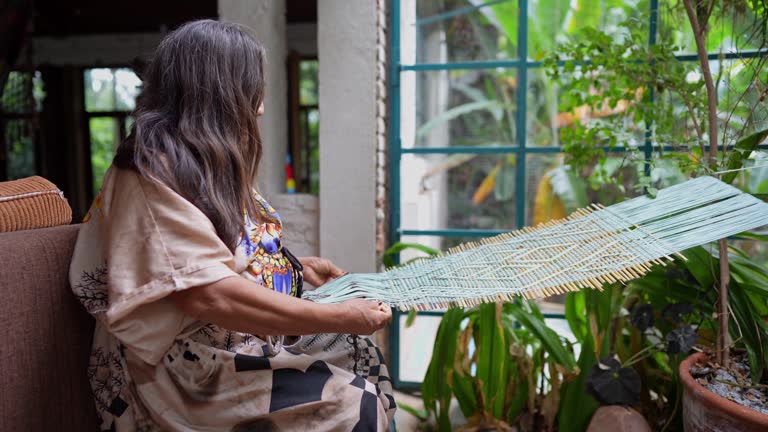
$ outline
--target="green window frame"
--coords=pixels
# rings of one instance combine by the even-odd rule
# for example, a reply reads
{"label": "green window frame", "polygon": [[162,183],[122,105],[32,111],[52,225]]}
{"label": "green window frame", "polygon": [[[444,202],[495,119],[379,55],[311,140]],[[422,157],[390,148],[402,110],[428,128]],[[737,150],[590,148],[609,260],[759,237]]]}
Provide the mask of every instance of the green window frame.
{"label": "green window frame", "polygon": [[[562,153],[562,148],[554,146],[531,147],[527,145],[526,117],[527,109],[528,70],[542,67],[542,62],[529,60],[528,51],[528,0],[492,0],[416,20],[417,32],[419,26],[474,12],[482,8],[511,1],[518,1],[517,58],[506,60],[473,61],[402,64],[401,59],[401,42],[400,27],[401,17],[400,0],[392,0],[390,4],[389,39],[389,78],[388,88],[390,99],[389,171],[390,177],[389,204],[390,208],[389,237],[390,244],[397,242],[401,237],[410,235],[475,238],[487,237],[502,233],[507,230],[485,229],[411,229],[401,226],[401,210],[400,205],[402,156],[410,154],[432,154],[517,155],[516,161],[514,201],[516,229],[525,226],[527,189],[526,178],[526,154],[553,154]],[[401,74],[410,71],[441,71],[448,70],[493,69],[497,68],[516,69],[519,89],[515,95],[516,110],[515,119],[517,145],[497,146],[476,146],[422,147],[403,148],[401,138],[401,113],[400,84]],[[394,388],[402,389],[417,388],[421,383],[400,380],[400,318],[403,314],[395,310],[389,339],[390,353],[390,366]],[[648,45],[657,44],[659,13],[659,0],[650,0]],[[710,60],[725,60],[751,58],[768,55],[766,49],[733,53],[709,53]],[[645,143],[640,146],[646,162],[652,159],[654,150],[675,151],[669,146],[654,148],[649,129],[645,129]],[[699,61],[695,53],[675,56],[681,61],[692,62]],[[435,311],[420,312],[419,316],[441,316],[443,312]],[[628,148],[614,147],[611,152],[625,152]],[[544,315],[549,318],[565,318],[557,314]],[[644,169],[649,173],[650,166],[647,162]],[[653,89],[650,100],[654,100]]]}

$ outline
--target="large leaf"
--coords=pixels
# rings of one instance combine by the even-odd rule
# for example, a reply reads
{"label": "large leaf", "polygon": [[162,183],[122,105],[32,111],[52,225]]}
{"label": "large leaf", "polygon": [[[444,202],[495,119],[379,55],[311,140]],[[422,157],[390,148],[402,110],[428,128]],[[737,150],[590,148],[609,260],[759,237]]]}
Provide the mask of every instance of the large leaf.
{"label": "large leaf", "polygon": [[534,200],[533,219],[533,225],[547,222],[552,220],[561,219],[567,216],[563,201],[554,192],[552,184],[552,174],[553,170],[549,170],[540,180]]}
{"label": "large leaf", "polygon": [[413,249],[424,253],[430,256],[438,255],[441,252],[437,250],[421,244],[413,243],[396,242],[383,253],[382,262],[385,267],[391,267],[395,265],[395,257],[402,251]]}
{"label": "large leaf", "polygon": [[576,362],[572,354],[564,347],[559,335],[547,326],[542,317],[537,317],[529,310],[525,310],[521,305],[509,303],[504,306],[505,313],[510,314],[538,340],[539,340],[547,353],[558,363],[570,371],[574,371],[576,367]]}
{"label": "large leaf", "polygon": [[434,117],[420,127],[416,132],[416,137],[419,138],[428,134],[434,127],[447,122],[460,116],[465,115],[474,111],[486,110],[491,112],[494,118],[498,118],[505,107],[502,103],[494,100],[485,100],[487,101],[472,102],[454,107],[447,110]]}
{"label": "large leaf", "polygon": [[454,366],[461,323],[465,317],[464,310],[457,308],[450,308],[444,315],[437,332],[432,358],[428,367],[422,386],[422,397],[426,409],[434,414],[437,420],[439,431],[451,431],[449,413],[450,403],[452,396],[452,390],[450,384],[446,378]]}
{"label": "large leaf", "polygon": [[453,385],[453,392],[455,397],[464,416],[468,418],[475,414],[477,410],[477,390],[475,387],[475,383],[472,377],[466,375],[459,371],[455,370],[451,372],[451,378]]}
{"label": "large leaf", "polygon": [[755,319],[756,313],[751,304],[750,300],[738,284],[732,283],[729,290],[729,305],[732,312],[731,321],[729,328],[731,335],[734,340],[740,340],[747,349],[753,383],[759,383],[766,366],[765,361],[765,350],[768,349],[768,334],[759,319]]}
{"label": "large leaf", "polygon": [[476,375],[480,383],[486,404],[486,408],[493,417],[499,419],[503,418],[506,392],[506,387],[509,371],[509,363],[508,358],[509,342],[502,324],[502,304],[480,304],[475,330],[478,351]]}
{"label": "large leaf", "polygon": [[718,266],[715,259],[702,247],[696,247],[686,250],[683,254],[687,259],[684,264],[687,269],[694,277],[701,287],[709,289],[715,286],[716,277],[719,273],[717,272]]}
{"label": "large leaf", "polygon": [[506,160],[501,163],[494,186],[494,196],[497,201],[506,201],[514,197],[516,178],[516,161],[514,155],[510,155]]}
{"label": "large leaf", "polygon": [[560,407],[558,413],[558,420],[559,432],[584,432],[595,410],[599,407],[599,403],[591,396],[586,393],[585,380],[589,370],[596,364],[595,350],[591,338],[587,338],[582,345],[578,365],[580,372],[576,379],[569,383],[564,384],[562,388],[562,397]]}
{"label": "large leaf", "polygon": [[587,196],[587,183],[575,171],[567,166],[561,165],[553,170],[551,176],[551,181],[554,193],[562,200],[566,208],[569,213],[579,208],[585,207],[589,204],[589,200]]}
{"label": "large leaf", "polygon": [[[725,164],[727,170],[736,170],[742,168],[744,163],[761,142],[768,138],[768,128],[754,133],[742,139],[737,142],[734,149],[729,153]],[[730,183],[735,179],[739,172],[735,171],[726,173],[722,176],[722,181],[726,183]]]}
{"label": "large leaf", "polygon": [[485,200],[495,188],[496,178],[499,172],[504,161],[502,160],[497,163],[493,169],[489,172],[473,194],[472,202],[475,206],[482,204]]}
{"label": "large leaf", "polygon": [[582,291],[570,292],[566,295],[565,302],[565,316],[571,330],[578,341],[583,343],[588,333],[588,326],[586,317],[585,292],[581,290]]}

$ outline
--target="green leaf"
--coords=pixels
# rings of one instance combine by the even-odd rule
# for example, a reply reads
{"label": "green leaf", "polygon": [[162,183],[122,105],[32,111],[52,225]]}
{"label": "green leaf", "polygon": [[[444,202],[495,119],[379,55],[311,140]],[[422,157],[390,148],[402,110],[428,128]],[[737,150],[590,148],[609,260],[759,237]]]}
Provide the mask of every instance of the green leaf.
{"label": "green leaf", "polygon": [[567,166],[559,166],[551,173],[551,182],[554,192],[563,202],[569,212],[573,211],[580,208],[586,207],[589,203],[587,195],[587,184],[575,171]]}
{"label": "green leaf", "polygon": [[729,328],[731,335],[735,341],[739,339],[747,349],[753,383],[759,383],[762,377],[764,369],[767,366],[764,361],[765,355],[764,351],[768,348],[768,334],[763,326],[759,324],[762,321],[754,319],[757,314],[753,307],[749,298],[737,283],[732,283],[729,288],[729,305],[732,312],[731,321]]}
{"label": "green leaf", "polygon": [[542,318],[536,317],[530,310],[526,311],[519,304],[509,303],[504,306],[505,313],[509,313],[538,340],[539,340],[547,353],[557,362],[569,370],[574,370],[576,366],[576,362],[571,352],[564,347],[558,334],[548,327]]}
{"label": "green leaf", "polygon": [[508,382],[510,365],[509,358],[509,341],[506,336],[506,332],[501,323],[501,317],[502,309],[501,305],[492,304],[495,308],[494,319],[494,340],[493,342],[491,379],[493,383],[491,391],[487,400],[491,405],[493,414],[495,418],[503,418],[504,414],[506,392],[506,383]]}
{"label": "green leaf", "polygon": [[461,324],[465,317],[465,313],[462,309],[450,308],[444,315],[437,332],[432,357],[422,384],[422,393],[425,409],[434,414],[440,430],[451,431],[449,413],[450,403],[452,396],[452,390],[446,379],[449,373],[454,367]]}
{"label": "green leaf", "polygon": [[702,247],[697,247],[686,250],[683,254],[688,260],[683,263],[694,277],[701,287],[708,289],[714,287],[717,268],[718,268],[716,260]]}
{"label": "green leaf", "polygon": [[[725,164],[727,170],[736,170],[742,168],[745,160],[747,160],[753,151],[757,148],[760,143],[768,137],[768,129],[764,129],[739,140],[736,144],[734,149],[729,153]],[[728,172],[723,175],[722,181],[726,183],[730,183],[735,179],[739,172]]]}
{"label": "green leaf", "polygon": [[459,371],[454,371],[452,375],[453,386],[453,390],[455,397],[464,416],[468,418],[478,411],[476,391],[472,377],[465,375]]}
{"label": "green leaf", "polygon": [[408,311],[405,323],[405,328],[410,328],[413,324],[417,315],[417,311],[414,309]]}
{"label": "green leaf", "polygon": [[579,342],[583,342],[587,336],[588,330],[588,326],[586,316],[585,293],[582,289],[582,291],[570,292],[566,295],[565,302],[565,311],[566,319],[572,332]]}
{"label": "green leaf", "polygon": [[409,405],[405,404],[406,403],[397,402],[397,407],[410,414],[422,421],[426,421],[428,417],[426,410],[422,409],[418,409]]}
{"label": "green leaf", "polygon": [[503,414],[505,391],[509,371],[509,346],[504,329],[501,325],[501,307],[496,304],[480,304],[477,322],[474,330],[477,346],[477,363],[476,376],[481,385],[488,411],[496,418],[502,418]]}
{"label": "green leaf", "polygon": [[733,237],[736,239],[745,239],[756,240],[764,242],[768,242],[768,235],[766,234],[757,233],[753,232],[744,232],[738,234]]}
{"label": "green leaf", "polygon": [[500,165],[500,169],[496,177],[494,185],[494,196],[497,201],[506,201],[513,198],[515,190],[516,174],[515,164],[508,161],[503,161]]}
{"label": "green leaf", "polygon": [[596,364],[595,349],[591,338],[587,338],[582,345],[578,365],[580,372],[574,381],[564,384],[561,393],[561,401],[557,416],[558,420],[558,432],[581,432],[585,431],[592,416],[599,406],[599,404],[596,400],[586,393],[585,380],[588,373],[591,367]]}
{"label": "green leaf", "polygon": [[500,115],[499,113],[504,110],[504,105],[500,102],[493,100],[485,100],[487,101],[473,102],[457,106],[447,110],[434,117],[420,127],[416,132],[416,137],[419,138],[428,134],[434,127],[463,115],[470,113],[474,111],[485,110],[489,111],[493,114],[495,118]]}
{"label": "green leaf", "polygon": [[394,257],[398,255],[400,252],[411,249],[420,251],[430,256],[438,255],[440,251],[427,246],[415,243],[409,243],[397,242],[391,246],[383,253],[382,262],[385,267],[393,267],[395,264]]}
{"label": "green leaf", "polygon": [[528,400],[529,388],[527,377],[519,375],[518,374],[516,382],[517,386],[514,388],[513,395],[506,417],[508,423],[512,423],[516,418],[520,416]]}

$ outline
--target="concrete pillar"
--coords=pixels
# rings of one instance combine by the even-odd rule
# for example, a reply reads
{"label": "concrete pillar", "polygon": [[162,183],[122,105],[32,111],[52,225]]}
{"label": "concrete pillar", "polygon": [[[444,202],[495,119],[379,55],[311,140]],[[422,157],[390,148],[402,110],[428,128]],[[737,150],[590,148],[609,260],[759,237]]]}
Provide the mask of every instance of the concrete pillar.
{"label": "concrete pillar", "polygon": [[376,1],[318,0],[319,107],[320,113],[320,254],[332,260],[345,270],[355,272],[371,272],[377,270],[376,252],[376,155],[377,107],[376,103],[377,55],[377,6]]}
{"label": "concrete pillar", "polygon": [[267,63],[265,68],[266,82],[265,113],[261,118],[260,123],[264,152],[257,181],[261,191],[268,199],[285,190],[285,164],[288,142],[287,110],[286,35],[285,0],[219,0],[218,6],[220,20],[242,24],[250,28],[266,49]]}

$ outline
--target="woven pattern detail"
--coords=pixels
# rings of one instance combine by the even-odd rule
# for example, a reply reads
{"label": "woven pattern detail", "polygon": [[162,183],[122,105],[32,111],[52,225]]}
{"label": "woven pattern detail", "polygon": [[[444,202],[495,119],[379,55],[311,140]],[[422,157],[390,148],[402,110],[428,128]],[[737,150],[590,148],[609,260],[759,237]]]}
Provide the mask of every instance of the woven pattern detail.
{"label": "woven pattern detail", "polygon": [[656,198],[639,197],[608,207],[596,205],[575,212],[567,218],[458,246],[437,257],[419,260],[378,274],[351,274],[335,280],[314,291],[306,292],[304,297],[317,302],[332,303],[360,297],[380,300],[400,309],[441,309],[451,306],[471,307],[479,303],[511,301],[514,296],[537,298],[588,288],[600,289],[605,283],[623,283],[644,275],[655,265],[665,265],[676,254],[686,249],[768,224],[768,204],[710,177],[703,177],[661,190]]}
{"label": "woven pattern detail", "polygon": [[36,176],[7,182],[0,182],[0,232],[7,232],[50,227],[69,224],[72,219],[72,211],[62,193],[53,183],[41,177]]}

